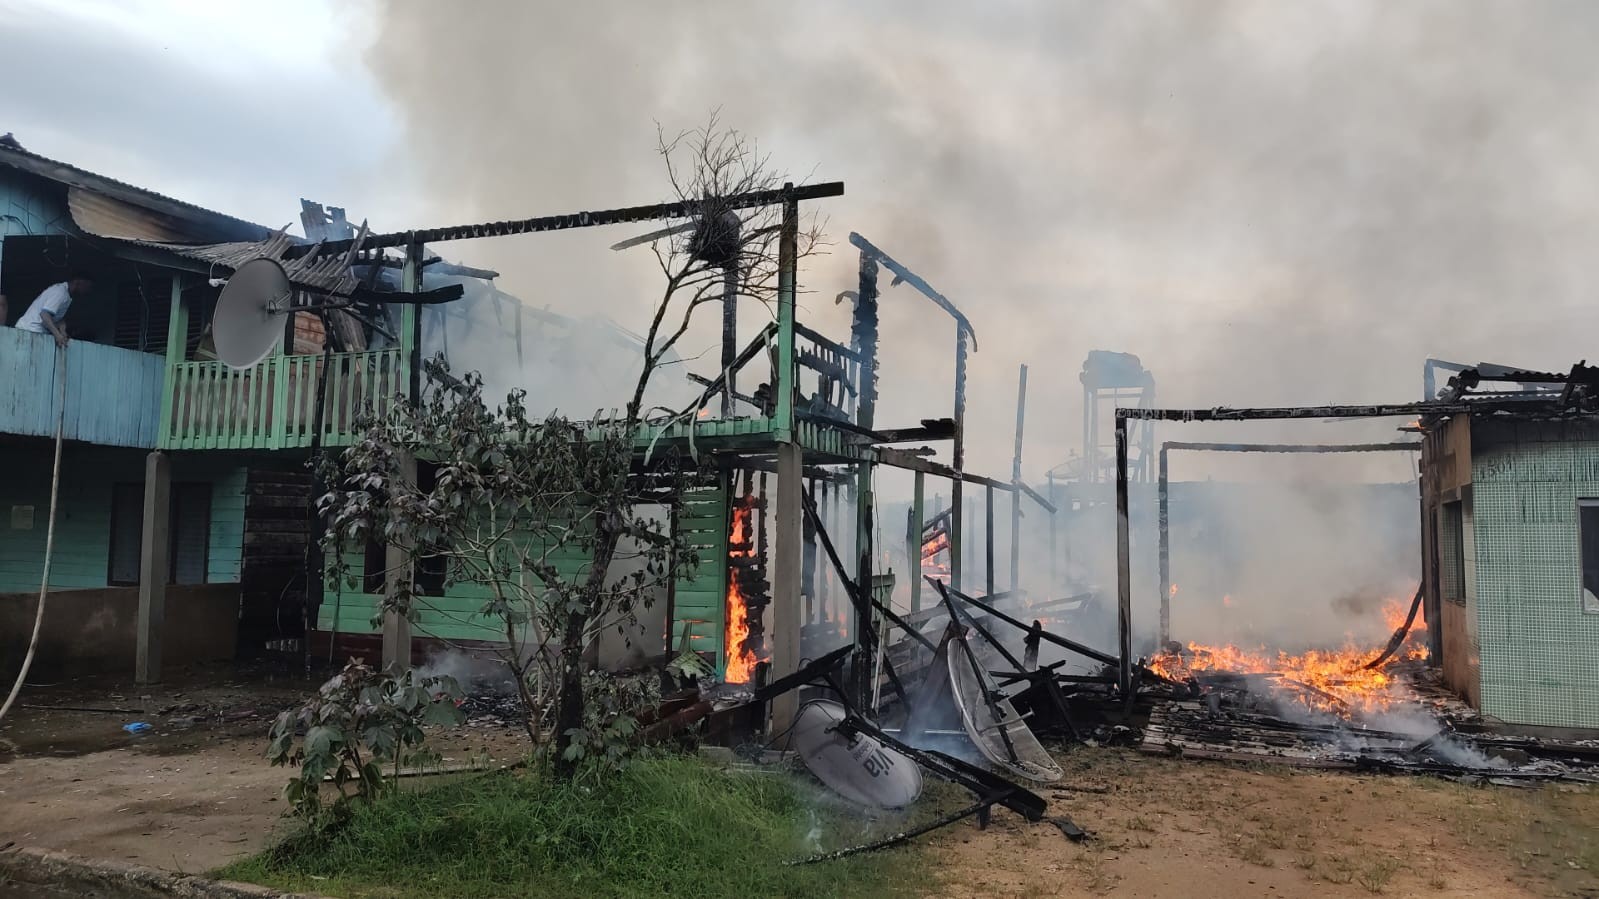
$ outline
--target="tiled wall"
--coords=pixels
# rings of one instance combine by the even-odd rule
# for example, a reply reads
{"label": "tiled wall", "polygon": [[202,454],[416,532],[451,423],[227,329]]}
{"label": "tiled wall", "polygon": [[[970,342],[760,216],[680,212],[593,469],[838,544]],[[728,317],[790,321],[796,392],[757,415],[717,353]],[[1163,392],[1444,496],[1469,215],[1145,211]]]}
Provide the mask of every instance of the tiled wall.
{"label": "tiled wall", "polygon": [[1599,729],[1599,615],[1583,612],[1577,517],[1578,498],[1599,498],[1599,427],[1585,423],[1503,423],[1479,420],[1473,426],[1471,536],[1468,552],[1474,551],[1476,565],[1468,564],[1468,592],[1475,600],[1481,667],[1481,711],[1510,723]]}

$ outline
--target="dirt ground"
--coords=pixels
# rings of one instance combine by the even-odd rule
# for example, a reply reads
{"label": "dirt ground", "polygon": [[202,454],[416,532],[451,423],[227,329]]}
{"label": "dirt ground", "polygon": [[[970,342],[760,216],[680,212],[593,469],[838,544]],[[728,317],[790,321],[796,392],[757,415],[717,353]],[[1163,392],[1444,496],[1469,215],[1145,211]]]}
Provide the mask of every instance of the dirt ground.
{"label": "dirt ground", "polygon": [[[0,843],[57,850],[88,857],[126,861],[189,873],[202,873],[267,847],[286,824],[280,793],[290,773],[265,762],[266,734],[278,710],[300,703],[313,687],[302,678],[254,668],[194,671],[158,687],[135,688],[122,681],[89,678],[26,691],[0,729]],[[448,761],[514,760],[523,741],[501,730],[465,729],[438,746]],[[152,725],[144,734],[129,734],[122,727],[136,721]]]}
{"label": "dirt ground", "polygon": [[[1044,791],[1054,814],[1065,814],[1097,837],[1087,845],[1072,844],[1050,823],[1030,825],[1002,810],[986,832],[962,823],[928,837],[942,873],[942,894],[994,896],[1285,897],[1462,897],[1599,896],[1599,789],[1476,787],[1429,779],[1381,777],[1152,758],[1129,750],[1078,749],[1063,756],[1064,788]],[[276,711],[299,700],[309,688],[303,679],[255,674],[228,679],[202,674],[159,689],[133,690],[94,680],[32,690],[0,730],[13,751],[0,750],[0,847],[10,843],[199,873],[265,848],[286,825],[279,793],[288,774],[264,761],[265,734]],[[493,727],[461,730],[439,746],[449,760],[515,760],[524,743],[515,733]],[[153,725],[147,734],[130,735],[121,728],[133,720]]]}
{"label": "dirt ground", "polygon": [[1063,756],[1067,789],[1047,791],[1052,814],[1065,814],[1097,838],[1083,846],[1068,842],[1052,824],[1028,824],[1009,812],[1000,812],[987,832],[964,824],[935,837],[949,894],[1000,897],[1064,896],[1213,897],[1494,897],[1498,899],[1555,896],[1599,897],[1599,791],[1582,787],[1478,787],[1431,779],[1372,776],[1155,758],[1128,750],[1084,749]]}

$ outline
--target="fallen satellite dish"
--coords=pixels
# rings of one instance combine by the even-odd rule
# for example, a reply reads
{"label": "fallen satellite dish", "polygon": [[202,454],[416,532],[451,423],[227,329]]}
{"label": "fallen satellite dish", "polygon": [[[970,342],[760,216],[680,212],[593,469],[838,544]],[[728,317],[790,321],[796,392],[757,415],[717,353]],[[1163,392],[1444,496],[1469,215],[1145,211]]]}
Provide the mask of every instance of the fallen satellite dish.
{"label": "fallen satellite dish", "polygon": [[[1009,700],[1001,697],[984,672],[974,670],[973,657],[968,641],[961,650],[947,653],[949,675],[953,695],[966,731],[985,758],[994,764],[1024,778],[1045,783],[1058,781],[1063,775],[1063,771],[1044,748]],[[995,699],[985,702],[985,693]]]}
{"label": "fallen satellite dish", "polygon": [[855,803],[889,809],[907,807],[919,797],[923,786],[922,775],[915,761],[871,736],[838,727],[846,719],[846,711],[840,703],[824,700],[813,700],[802,707],[794,723],[790,744],[810,772],[835,792]]}
{"label": "fallen satellite dish", "polygon": [[284,333],[284,316],[289,312],[294,290],[282,265],[270,258],[257,258],[243,264],[231,276],[219,295],[212,325],[213,338],[218,358],[232,369],[241,370],[252,368],[272,353],[282,340]]}

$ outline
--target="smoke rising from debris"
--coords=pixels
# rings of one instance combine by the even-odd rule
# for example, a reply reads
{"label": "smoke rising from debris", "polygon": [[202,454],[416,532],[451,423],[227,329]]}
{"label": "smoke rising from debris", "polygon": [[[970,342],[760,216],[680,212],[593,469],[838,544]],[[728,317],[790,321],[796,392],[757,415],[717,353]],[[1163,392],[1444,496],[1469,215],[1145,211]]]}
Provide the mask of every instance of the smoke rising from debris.
{"label": "smoke rising from debris", "polygon": [[[365,58],[404,116],[434,216],[456,222],[653,202],[669,194],[654,147],[657,131],[696,128],[713,108],[799,179],[846,181],[847,196],[822,204],[833,253],[805,264],[801,317],[836,337],[845,335],[848,310],[829,301],[856,278],[848,232],[862,232],[964,308],[979,335],[969,384],[968,468],[993,473],[1009,471],[1017,364],[1031,364],[1025,474],[1033,482],[1080,444],[1079,362],[1094,347],[1137,353],[1157,378],[1161,406],[1272,405],[1417,400],[1426,356],[1561,369],[1585,355],[1595,323],[1592,247],[1599,245],[1599,124],[1592,67],[1599,8],[1571,3],[1375,2],[1064,3],[1026,0],[979,8],[949,0],[791,5],[501,2],[448,7],[401,1],[383,5]],[[629,328],[646,319],[660,280],[646,251],[611,253],[607,245],[634,233],[611,228],[459,246],[460,257],[504,272],[504,289],[557,310],[596,309]],[[881,426],[949,414],[954,326],[919,295],[884,283]],[[1339,442],[1394,439],[1395,421],[1163,428],[1159,439]],[[1343,457],[1313,462],[1326,479],[1408,480],[1410,460]],[[1213,457],[1174,464],[1174,479],[1252,474],[1258,459]],[[1372,543],[1343,530],[1324,567],[1361,567]],[[1355,580],[1325,586],[1329,597],[1363,586]],[[712,374],[715,352],[687,368]],[[1138,552],[1152,558],[1154,533],[1144,532]],[[746,339],[760,322],[747,312],[741,322]],[[885,472],[885,492],[909,493]]]}

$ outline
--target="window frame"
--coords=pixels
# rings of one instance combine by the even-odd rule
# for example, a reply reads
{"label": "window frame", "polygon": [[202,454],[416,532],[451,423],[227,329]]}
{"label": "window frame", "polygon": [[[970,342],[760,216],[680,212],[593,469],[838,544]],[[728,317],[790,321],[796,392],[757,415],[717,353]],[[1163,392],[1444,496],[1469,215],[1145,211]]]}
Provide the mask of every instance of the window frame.
{"label": "window frame", "polygon": [[[166,586],[197,586],[210,583],[209,561],[211,529],[214,518],[214,485],[208,481],[173,482],[169,488],[168,527],[168,568]],[[108,587],[137,587],[143,578],[143,531],[144,497],[146,486],[144,482],[117,481],[112,483],[108,527],[106,582]],[[179,497],[184,491],[204,492],[205,498],[201,527],[202,537],[200,548],[200,580],[190,584],[179,584],[177,578],[178,542],[176,532],[179,520]],[[133,580],[117,580],[115,566],[119,545],[117,525],[121,503],[129,492],[135,497],[134,507],[138,513],[135,537],[137,574]]]}
{"label": "window frame", "polygon": [[[174,586],[197,586],[209,583],[209,555],[214,496],[213,485],[207,481],[172,483],[169,498],[169,537],[168,584]],[[200,550],[200,580],[190,584],[179,584],[177,580],[177,565],[179,546],[177,535],[179,500],[180,493],[185,490],[204,493],[205,497]]]}
{"label": "window frame", "polygon": [[[1591,604],[1588,599],[1587,570],[1590,567],[1584,557],[1584,509],[1593,509],[1599,516],[1599,497],[1580,497],[1576,500],[1577,514],[1577,542],[1578,592],[1579,608],[1584,615],[1599,615],[1599,603]],[[1593,567],[1599,570],[1599,559],[1595,559]],[[1595,596],[1599,599],[1599,590],[1595,590]],[[1594,524],[1599,528],[1599,519]]]}
{"label": "window frame", "polygon": [[[142,539],[144,483],[119,481],[111,485],[106,570],[106,582],[108,587],[138,586],[142,575]],[[124,491],[132,493],[137,501],[133,504],[137,514],[134,531],[135,559],[135,573],[132,581],[116,579],[116,562],[119,548],[118,529],[120,506],[119,499],[126,499],[121,495]]]}

